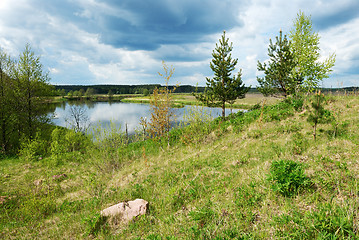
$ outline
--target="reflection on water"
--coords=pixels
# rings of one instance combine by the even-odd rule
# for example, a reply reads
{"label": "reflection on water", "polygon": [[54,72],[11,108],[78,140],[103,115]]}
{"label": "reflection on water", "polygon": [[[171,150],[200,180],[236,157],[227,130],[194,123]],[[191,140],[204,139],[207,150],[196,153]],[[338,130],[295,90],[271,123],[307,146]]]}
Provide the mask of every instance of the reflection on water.
{"label": "reflection on water", "polygon": [[[99,123],[104,129],[110,126],[111,122],[124,131],[126,125],[130,134],[135,132],[135,130],[140,128],[139,122],[141,117],[150,119],[150,104],[127,103],[117,102],[113,103],[105,102],[93,102],[85,103],[81,102],[71,103],[66,102],[56,106],[55,117],[53,120],[54,124],[59,126],[68,127],[66,121],[70,116],[69,110],[71,105],[74,104],[82,106],[86,110],[92,127],[96,127]],[[182,120],[184,113],[190,108],[194,108],[194,106],[185,106],[184,108],[174,109],[173,110],[176,116],[178,122]],[[214,118],[220,116],[223,111],[219,108],[212,108],[204,107],[204,111],[209,114]],[[226,109],[226,116],[232,111],[230,109]],[[238,109],[233,109],[233,112],[238,112]]]}

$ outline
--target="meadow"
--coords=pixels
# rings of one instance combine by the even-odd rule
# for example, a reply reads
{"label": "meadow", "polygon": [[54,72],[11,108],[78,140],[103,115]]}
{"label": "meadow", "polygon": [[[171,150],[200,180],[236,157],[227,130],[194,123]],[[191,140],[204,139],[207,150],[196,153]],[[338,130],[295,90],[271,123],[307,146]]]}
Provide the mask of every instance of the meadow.
{"label": "meadow", "polygon": [[[246,94],[246,97],[242,99],[238,99],[232,104],[226,104],[226,108],[249,109],[253,106],[253,105],[262,103],[264,100],[268,104],[272,104],[280,100],[278,99],[280,98],[270,97],[264,97],[262,94],[258,93],[248,93],[250,94]],[[173,102],[175,107],[182,107],[185,105],[201,105],[201,102],[196,99],[192,94],[188,93],[174,93],[173,96]],[[121,101],[125,102],[144,103],[149,103],[150,101],[150,96],[138,96],[132,95],[134,96],[128,96],[122,99]]]}
{"label": "meadow", "polygon": [[[86,137],[63,129],[54,131],[51,142],[29,144],[19,157],[4,157],[0,161],[0,239],[167,239],[359,239],[359,221],[358,182],[359,168],[359,96],[327,95],[325,107],[330,113],[331,121],[318,125],[315,141],[313,137],[313,125],[306,120],[312,111],[309,97],[302,99],[289,98],[282,101],[248,95],[246,99],[237,100],[236,104],[250,106],[250,111],[231,115],[223,122],[220,118],[209,122],[206,115],[195,109],[187,117],[191,124],[172,130],[169,138],[138,140],[129,143],[123,133],[114,130],[104,137],[93,141]],[[149,212],[124,225],[109,221],[100,216],[100,211],[111,205],[141,197],[149,202]],[[51,146],[47,155],[39,155],[35,150],[42,144]],[[173,98],[183,102],[193,102],[193,97],[181,95]]]}

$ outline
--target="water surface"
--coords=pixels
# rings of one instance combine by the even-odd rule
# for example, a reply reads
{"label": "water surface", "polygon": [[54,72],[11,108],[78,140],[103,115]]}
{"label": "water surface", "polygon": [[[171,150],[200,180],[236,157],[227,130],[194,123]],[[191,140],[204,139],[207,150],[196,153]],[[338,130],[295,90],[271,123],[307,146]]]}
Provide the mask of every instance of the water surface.
{"label": "water surface", "polygon": [[[128,103],[116,102],[112,103],[108,102],[93,102],[83,103],[75,102],[77,103],[65,102],[61,106],[57,106],[54,115],[56,116],[53,120],[55,125],[66,127],[70,127],[69,121],[73,120],[70,113],[71,106],[81,107],[87,116],[89,124],[93,127],[100,125],[104,128],[108,128],[112,122],[117,127],[125,131],[127,125],[128,133],[134,133],[136,129],[140,129],[140,121],[141,117],[149,120],[151,115],[150,104]],[[184,113],[189,111],[189,109],[196,109],[210,115],[213,119],[222,115],[222,108],[215,108],[191,106],[186,106],[182,108],[174,108],[173,111],[176,116],[177,122],[178,123],[183,120]],[[230,109],[226,109],[226,116],[232,111]],[[233,112],[238,112],[238,109],[233,109]]]}

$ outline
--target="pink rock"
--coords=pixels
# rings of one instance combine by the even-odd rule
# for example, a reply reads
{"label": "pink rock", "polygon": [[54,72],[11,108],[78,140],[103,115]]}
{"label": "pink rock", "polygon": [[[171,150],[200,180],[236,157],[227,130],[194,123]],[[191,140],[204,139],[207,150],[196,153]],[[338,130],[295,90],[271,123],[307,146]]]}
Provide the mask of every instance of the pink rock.
{"label": "pink rock", "polygon": [[101,211],[101,215],[107,217],[120,217],[122,221],[127,222],[131,221],[134,217],[136,217],[140,215],[144,215],[146,212],[148,207],[148,203],[146,200],[140,199],[133,200],[135,201],[122,202],[105,209]]}
{"label": "pink rock", "polygon": [[52,176],[53,180],[57,180],[61,179],[61,180],[68,177],[67,176],[66,174],[59,174],[61,175],[56,175]]}

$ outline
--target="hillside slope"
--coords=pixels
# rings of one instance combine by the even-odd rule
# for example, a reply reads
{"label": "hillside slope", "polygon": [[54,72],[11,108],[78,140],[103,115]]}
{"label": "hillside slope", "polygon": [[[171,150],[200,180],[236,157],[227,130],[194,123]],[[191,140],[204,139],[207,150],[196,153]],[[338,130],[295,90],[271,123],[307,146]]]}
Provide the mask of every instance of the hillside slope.
{"label": "hillside slope", "polygon": [[[0,238],[44,238],[69,239],[73,238],[124,239],[279,239],[358,238],[359,218],[358,212],[359,140],[359,96],[330,96],[326,108],[331,111],[336,121],[332,124],[320,124],[317,134],[317,141],[313,140],[313,128],[307,121],[308,107],[295,109],[295,102],[284,103],[257,109],[245,114],[239,114],[225,122],[216,121],[212,123],[200,122],[184,130],[176,130],[171,133],[171,145],[167,148],[167,142],[159,143],[149,140],[132,144],[122,148],[90,147],[84,152],[74,152],[55,162],[51,157],[34,162],[26,162],[21,159],[8,159],[0,161],[1,173],[1,233]],[[138,198],[147,199],[151,211],[126,225],[119,225],[114,222],[105,222],[99,216],[99,211],[118,202]],[[66,173],[66,177],[56,179],[52,176]]]}

